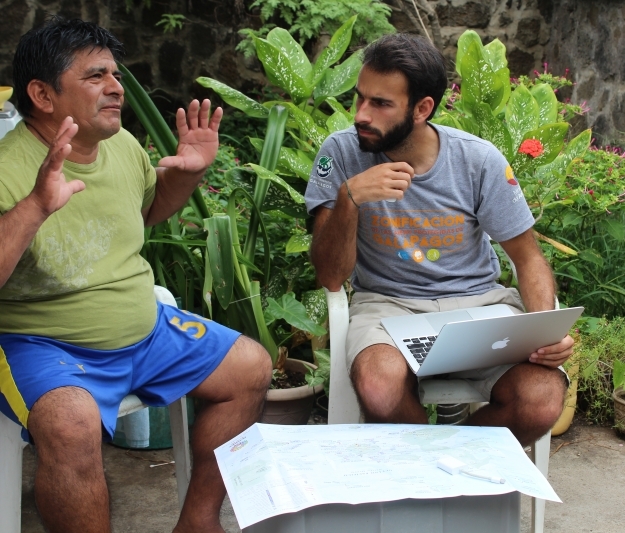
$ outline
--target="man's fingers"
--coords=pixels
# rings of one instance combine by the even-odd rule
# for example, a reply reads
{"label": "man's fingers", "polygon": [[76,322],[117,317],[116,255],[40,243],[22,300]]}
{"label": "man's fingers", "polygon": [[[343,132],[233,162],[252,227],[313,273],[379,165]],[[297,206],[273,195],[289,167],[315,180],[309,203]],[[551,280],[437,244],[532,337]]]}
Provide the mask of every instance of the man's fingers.
{"label": "man's fingers", "polygon": [[[201,104],[199,111],[199,127],[202,129],[207,129],[209,126],[209,121],[208,121],[210,110],[210,100],[204,99]],[[212,124],[212,119],[211,122]]]}
{"label": "man's fingers", "polygon": [[179,137],[187,134],[189,130],[189,127],[187,123],[187,119],[186,114],[183,108],[179,108],[176,113],[176,126],[178,131]]}
{"label": "man's fingers", "polygon": [[397,172],[402,172],[407,174],[411,180],[415,173],[414,169],[406,162],[393,162],[388,164],[389,168]]}
{"label": "man's fingers", "polygon": [[187,120],[188,126],[190,130],[197,129],[198,127],[198,118],[200,107],[199,100],[195,99],[190,102],[188,109]]}
{"label": "man's fingers", "polygon": [[223,116],[223,110],[220,106],[214,110],[214,111],[211,117],[210,122],[208,125],[209,129],[216,131],[218,131],[221,120]]}
{"label": "man's fingers", "polygon": [[73,195],[74,194],[83,191],[86,187],[83,181],[79,180],[73,180],[69,182],[68,181],[67,185]]}

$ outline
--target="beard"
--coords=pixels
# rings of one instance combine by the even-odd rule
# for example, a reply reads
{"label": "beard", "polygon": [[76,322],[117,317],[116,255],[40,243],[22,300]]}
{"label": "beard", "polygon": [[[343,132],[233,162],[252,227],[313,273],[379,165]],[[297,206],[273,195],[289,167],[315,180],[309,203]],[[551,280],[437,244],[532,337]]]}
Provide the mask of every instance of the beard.
{"label": "beard", "polygon": [[370,132],[376,135],[378,139],[373,139],[363,138],[358,134],[359,146],[362,151],[376,153],[391,151],[403,145],[414,129],[413,110],[409,110],[406,114],[404,120],[391,128],[388,132],[384,134],[379,130],[366,125],[355,123],[357,132],[363,131]]}

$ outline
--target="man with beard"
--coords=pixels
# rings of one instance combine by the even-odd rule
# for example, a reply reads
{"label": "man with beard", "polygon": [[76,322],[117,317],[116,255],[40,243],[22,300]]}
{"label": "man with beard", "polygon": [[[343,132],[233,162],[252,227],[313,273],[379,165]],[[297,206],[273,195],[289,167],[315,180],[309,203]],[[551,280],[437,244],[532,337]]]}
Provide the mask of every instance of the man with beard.
{"label": "man with beard", "polygon": [[[382,317],[507,303],[514,312],[550,310],[554,307],[555,288],[552,273],[531,232],[534,221],[509,164],[492,144],[464,132],[430,123],[447,85],[443,56],[424,39],[398,34],[383,37],[364,51],[363,66],[358,79],[355,126],[331,135],[321,147],[306,192],[307,208],[315,217],[311,255],[321,284],[335,292],[350,275],[355,294],[351,300],[347,352],[351,378],[367,422],[428,423],[417,393],[417,379],[379,322]],[[572,354],[573,341],[568,335],[560,342],[528,354],[528,362],[454,374],[449,377],[466,380],[491,402],[468,419],[471,425],[507,426],[523,445],[531,442],[550,429],[562,411],[567,378],[558,367]],[[500,271],[497,257],[488,238],[498,241],[516,265],[520,292],[496,284]]]}

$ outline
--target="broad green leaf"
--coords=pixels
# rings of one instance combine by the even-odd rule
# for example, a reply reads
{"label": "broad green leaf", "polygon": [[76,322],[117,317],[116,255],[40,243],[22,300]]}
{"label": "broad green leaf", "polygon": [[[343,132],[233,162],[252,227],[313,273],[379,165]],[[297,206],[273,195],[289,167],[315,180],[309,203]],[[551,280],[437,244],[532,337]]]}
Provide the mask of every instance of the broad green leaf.
{"label": "broad green leaf", "polygon": [[302,294],[302,303],[306,310],[309,317],[318,325],[323,325],[328,318],[328,310],[327,301],[324,290],[321,288],[319,289],[307,291]]}
{"label": "broad green leaf", "polygon": [[212,294],[213,278],[211,269],[210,264],[209,253],[205,251],[204,257],[205,261],[204,266],[204,276],[203,291],[202,295],[208,309],[209,315],[212,319]]}
{"label": "broad green leaf", "polygon": [[295,119],[299,126],[302,133],[310,139],[317,147],[321,146],[329,134],[328,131],[316,125],[311,116],[301,110],[296,106],[289,102],[284,103],[288,109],[291,116]]}
{"label": "broad green leaf", "polygon": [[474,115],[479,125],[480,131],[480,137],[489,141],[495,145],[495,146],[505,157],[509,161],[514,158],[514,153],[512,150],[512,144],[510,135],[504,123],[493,115],[493,113],[489,105],[485,103],[480,103],[474,109]]}
{"label": "broad green leaf", "polygon": [[265,72],[270,82],[286,91],[297,104],[311,96],[312,87],[309,87],[304,78],[295,71],[289,60],[288,56],[277,47],[264,39],[253,37],[259,59],[265,68]]}
{"label": "broad green leaf", "polygon": [[250,136],[249,140],[255,150],[260,154],[262,151],[264,140],[259,138],[251,138]]}
{"label": "broad green leaf", "polygon": [[431,122],[441,125],[451,127],[456,129],[463,130],[462,124],[456,119],[454,115],[445,111],[446,112],[441,112],[438,116],[432,119]]}
{"label": "broad green leaf", "polygon": [[308,182],[314,161],[303,151],[290,148],[282,147],[280,153],[279,165],[286,168],[299,177]]}
{"label": "broad green leaf", "polygon": [[289,324],[299,329],[310,333],[316,336],[324,335],[326,332],[325,328],[321,327],[310,319],[303,304],[296,300],[294,293],[289,292],[276,299],[269,297],[267,299],[267,307],[264,314],[266,324],[270,325],[276,320],[283,319]]}
{"label": "broad green leaf", "polygon": [[558,102],[555,94],[551,86],[545,83],[535,85],[530,91],[531,95],[536,99],[539,107],[539,126],[557,122],[558,116]]}
{"label": "broad green leaf", "polygon": [[292,187],[284,180],[272,172],[258,165],[250,163],[249,165],[256,173],[259,178],[270,181],[280,186],[288,191],[291,197],[296,203],[300,204],[304,204],[304,197]]}
{"label": "broad green leaf", "polygon": [[567,212],[562,219],[562,224],[563,228],[570,226],[580,226],[583,221],[583,217],[574,212]]}
{"label": "broad green leaf", "polygon": [[595,250],[591,249],[586,249],[579,252],[579,257],[584,260],[592,263],[602,269],[604,265],[604,260]]}
{"label": "broad green leaf", "polygon": [[536,100],[525,86],[519,84],[509,98],[505,113],[506,122],[512,139],[512,144],[513,150],[517,150],[526,133],[537,128],[539,120],[539,108]]}
{"label": "broad green leaf", "polygon": [[289,239],[286,245],[285,249],[285,253],[294,253],[307,252],[310,248],[312,240],[312,235],[308,234],[303,235],[292,235]]}
{"label": "broad green leaf", "polygon": [[347,118],[344,114],[339,111],[334,113],[333,115],[328,118],[327,123],[328,130],[332,133],[337,131],[344,130],[350,127],[353,123],[353,121]]}
{"label": "broad green leaf", "polygon": [[356,52],[340,64],[333,68],[328,68],[325,72],[323,77],[314,90],[314,98],[337,96],[342,94],[353,88],[356,84],[362,65],[362,60],[360,52]]}
{"label": "broad green leaf", "polygon": [[456,66],[456,70],[460,76],[464,79],[465,75],[463,74],[463,70],[461,66],[462,62],[467,55],[473,55],[473,59],[477,62],[478,56],[483,48],[481,39],[477,33],[471,29],[463,33],[460,37],[457,44]]}
{"label": "broad green leaf", "polygon": [[604,219],[601,223],[602,229],[610,235],[617,241],[623,241],[625,238],[625,228],[621,222],[617,220],[611,219]]}
{"label": "broad green leaf", "polygon": [[615,359],[613,363],[613,383],[614,389],[623,388],[625,387],[625,362]]}
{"label": "broad green leaf", "polygon": [[333,97],[329,97],[324,100],[332,109],[335,112],[339,112],[343,113],[347,119],[353,121],[353,117],[343,106],[337,99]]}
{"label": "broad green leaf", "polygon": [[501,78],[495,74],[490,66],[482,56],[481,47],[474,43],[470,45],[462,61],[461,69],[463,73],[462,84],[462,101],[471,111],[478,103],[487,103],[494,110],[499,107],[506,93],[504,85]]}
{"label": "broad green leaf", "polygon": [[573,265],[568,265],[566,269],[572,279],[574,279],[583,283],[585,282],[583,275],[583,274],[578,268]]}
{"label": "broad green leaf", "polygon": [[199,77],[196,81],[204,87],[211,88],[228,104],[242,111],[247,115],[253,117],[264,118],[268,116],[269,110],[261,104],[246,96],[242,93],[214,79],[206,77]]}
{"label": "broad green leaf", "polygon": [[497,116],[504,111],[506,105],[510,97],[511,93],[510,72],[508,68],[502,68],[494,73],[495,76],[501,84],[503,88],[503,94],[500,102],[493,110],[493,115]]}
{"label": "broad green leaf", "polygon": [[568,130],[569,124],[560,122],[562,123],[549,124],[525,133],[522,140],[531,139],[535,139],[540,141],[543,147],[543,152],[540,156],[533,158],[529,155],[522,153],[517,153],[512,165],[515,172],[518,176],[525,172],[531,172],[539,166],[550,163],[555,159],[562,149],[565,136]]}
{"label": "broad green leaf", "polygon": [[213,280],[213,286],[215,294],[222,308],[226,309],[231,302],[233,293],[235,261],[230,223],[230,217],[219,215],[204,220],[205,228],[208,232],[207,239],[207,252],[209,259]]}
{"label": "broad green leaf", "polygon": [[312,67],[304,51],[300,45],[291,35],[288,31],[282,28],[276,27],[269,32],[266,37],[267,41],[277,47],[280,51],[286,55],[293,70],[298,73],[310,85],[312,73]]}
{"label": "broad green leaf", "polygon": [[483,47],[483,54],[485,59],[489,64],[494,72],[504,69],[508,66],[506,55],[506,46],[498,39],[496,39]]}
{"label": "broad green leaf", "polygon": [[347,49],[351,40],[354,23],[356,22],[357,16],[355,15],[346,21],[333,35],[328,45],[319,56],[313,67],[312,84],[314,87],[323,77],[327,68],[339,61]]}
{"label": "broad green leaf", "polygon": [[546,179],[548,176],[556,174],[564,178],[573,162],[577,158],[581,157],[587,151],[591,138],[591,130],[588,129],[578,135],[566,144],[564,151],[557,156],[551,163],[542,166],[538,168],[537,174],[539,178]]}

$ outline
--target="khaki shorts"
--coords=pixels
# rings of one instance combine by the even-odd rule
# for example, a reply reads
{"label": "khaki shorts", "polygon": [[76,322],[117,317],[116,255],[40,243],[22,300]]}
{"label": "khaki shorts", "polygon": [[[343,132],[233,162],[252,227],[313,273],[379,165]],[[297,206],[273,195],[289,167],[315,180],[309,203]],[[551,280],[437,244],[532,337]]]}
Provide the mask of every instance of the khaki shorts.
{"label": "khaki shorts", "polygon": [[[428,313],[499,304],[507,304],[514,313],[519,314],[525,311],[519,292],[511,287],[493,290],[480,295],[446,298],[434,300],[408,299],[389,297],[374,293],[357,292],[353,296],[350,306],[350,323],[346,342],[348,372],[359,353],[370,346],[377,344],[385,344],[395,347],[394,343],[379,322],[381,318],[412,313]],[[444,379],[464,379],[486,399],[490,399],[491,391],[496,382],[514,365],[501,365],[496,367],[445,374]]]}

